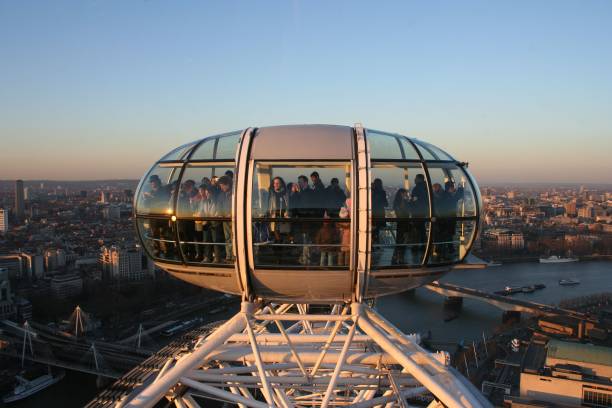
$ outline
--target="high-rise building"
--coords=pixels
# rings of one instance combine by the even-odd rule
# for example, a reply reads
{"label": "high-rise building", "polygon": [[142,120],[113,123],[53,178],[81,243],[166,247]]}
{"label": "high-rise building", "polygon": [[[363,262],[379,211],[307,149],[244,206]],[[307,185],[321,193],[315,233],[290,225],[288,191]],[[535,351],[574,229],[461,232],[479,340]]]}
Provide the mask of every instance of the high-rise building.
{"label": "high-rise building", "polygon": [[0,208],[0,233],[4,233],[8,232],[9,227],[8,212],[8,211],[2,208]]}
{"label": "high-rise building", "polygon": [[61,249],[56,249],[54,250],[47,250],[44,255],[44,259],[46,270],[47,272],[51,272],[55,271],[60,268],[66,267],[66,253]]}
{"label": "high-rise building", "polygon": [[10,288],[10,283],[8,269],[4,268],[0,268],[0,319],[6,319],[12,316],[13,312],[13,307],[12,294]]}
{"label": "high-rise building", "polygon": [[577,205],[576,201],[573,201],[565,204],[565,209],[566,215],[571,216],[577,216]]}
{"label": "high-rise building", "polygon": [[128,281],[136,281],[144,279],[150,273],[148,260],[141,248],[137,246],[129,249],[113,246],[107,247],[105,246],[101,248],[100,261],[102,265],[102,275],[104,279]]}
{"label": "high-rise building", "polygon": [[116,222],[120,221],[121,213],[121,208],[119,205],[115,204],[110,204],[110,205],[102,210],[102,213],[105,219]]}
{"label": "high-rise building", "polygon": [[22,180],[17,180],[15,184],[15,214],[18,221],[23,220],[25,207],[24,201],[24,186]]}
{"label": "high-rise building", "polygon": [[99,202],[102,203],[106,203],[107,201],[106,193],[103,190],[100,194],[100,198]]}
{"label": "high-rise building", "polygon": [[25,267],[27,271],[28,278],[34,280],[43,278],[44,272],[44,259],[42,255],[22,253],[21,255],[25,263]]}

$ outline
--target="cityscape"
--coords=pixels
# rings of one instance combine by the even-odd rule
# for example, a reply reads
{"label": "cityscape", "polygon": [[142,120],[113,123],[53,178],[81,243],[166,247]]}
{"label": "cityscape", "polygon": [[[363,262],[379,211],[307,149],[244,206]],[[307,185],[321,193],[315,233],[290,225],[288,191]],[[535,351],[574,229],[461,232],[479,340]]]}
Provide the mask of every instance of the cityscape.
{"label": "cityscape", "polygon": [[481,1],[249,1],[71,0],[44,2],[0,0],[0,408],[74,407],[97,408],[493,408],[612,408],[612,2],[601,0]]}

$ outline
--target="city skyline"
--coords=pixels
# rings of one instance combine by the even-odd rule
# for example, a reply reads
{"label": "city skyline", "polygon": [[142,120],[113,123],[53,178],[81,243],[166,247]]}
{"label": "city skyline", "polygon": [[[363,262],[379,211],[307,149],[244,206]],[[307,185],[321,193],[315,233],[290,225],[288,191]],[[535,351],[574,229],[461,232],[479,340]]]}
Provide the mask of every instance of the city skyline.
{"label": "city skyline", "polygon": [[180,5],[147,2],[127,4],[63,2],[64,8],[49,4],[3,3],[0,7],[0,36],[5,62],[0,69],[0,138],[3,142],[0,165],[2,179],[139,179],[150,164],[176,145],[205,136],[250,126],[304,123],[352,124],[359,121],[366,127],[389,130],[431,142],[471,165],[471,170],[481,182],[609,182],[612,164],[607,156],[612,146],[612,124],[608,117],[612,84],[612,30],[608,25],[612,4],[605,2],[527,2],[510,5],[474,1],[466,3],[396,4],[375,8],[363,3],[278,3],[264,7],[247,3],[209,4],[187,2]]}

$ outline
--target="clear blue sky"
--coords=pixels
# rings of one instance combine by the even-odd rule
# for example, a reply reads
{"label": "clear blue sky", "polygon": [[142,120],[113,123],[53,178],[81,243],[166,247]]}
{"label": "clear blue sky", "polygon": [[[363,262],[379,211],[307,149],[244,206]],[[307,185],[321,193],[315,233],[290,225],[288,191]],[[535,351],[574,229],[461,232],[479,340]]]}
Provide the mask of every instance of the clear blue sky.
{"label": "clear blue sky", "polygon": [[420,2],[266,1],[71,1],[0,1],[0,179],[23,178],[85,179],[139,178],[146,168],[172,147],[204,135],[256,125],[310,123],[363,124],[370,127],[412,135],[440,146],[470,164],[479,181],[561,181],[612,182],[612,1],[424,1]]}

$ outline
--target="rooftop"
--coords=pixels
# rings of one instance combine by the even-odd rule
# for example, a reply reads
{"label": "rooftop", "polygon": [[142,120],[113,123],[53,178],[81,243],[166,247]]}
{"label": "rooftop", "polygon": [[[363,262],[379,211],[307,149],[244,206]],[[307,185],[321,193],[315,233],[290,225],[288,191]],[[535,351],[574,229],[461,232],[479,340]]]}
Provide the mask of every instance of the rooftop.
{"label": "rooftop", "polygon": [[547,358],[564,359],[569,361],[612,366],[612,348],[578,343],[565,342],[554,339],[549,341],[547,348]]}

